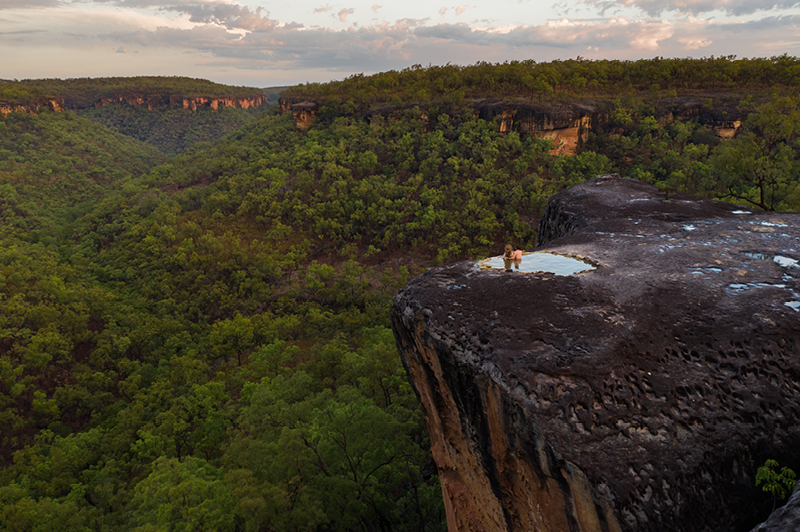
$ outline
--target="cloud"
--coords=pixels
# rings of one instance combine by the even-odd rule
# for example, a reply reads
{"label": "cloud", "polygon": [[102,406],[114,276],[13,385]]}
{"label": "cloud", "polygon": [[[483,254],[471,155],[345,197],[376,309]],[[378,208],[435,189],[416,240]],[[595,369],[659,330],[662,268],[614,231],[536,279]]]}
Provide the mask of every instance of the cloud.
{"label": "cloud", "polygon": [[705,38],[699,37],[693,38],[679,38],[675,40],[682,44],[685,50],[697,50],[711,45],[713,41]]}
{"label": "cloud", "polygon": [[137,9],[140,8],[158,8],[167,11],[179,11],[181,7],[191,6],[195,6],[208,3],[217,3],[206,0],[62,0],[63,5],[68,3],[76,6],[91,3],[109,5],[120,7]]}
{"label": "cloud", "polygon": [[[649,56],[675,57],[721,55],[769,56],[787,53],[800,56],[799,16],[770,16],[748,21],[726,21],[709,17],[675,16],[666,21],[648,18],[563,18],[539,24],[508,24],[501,26],[484,23],[437,24],[429,19],[406,19],[341,30],[339,20],[353,21],[355,8],[341,10],[327,5],[317,8],[317,12],[330,12],[324,18],[329,28],[275,20],[263,10],[221,0],[163,0],[108,0],[104,9],[67,9],[31,11],[32,17],[13,14],[15,32],[0,31],[0,49],[15,68],[4,67],[7,76],[28,77],[25,63],[48,63],[51,74],[42,66],[37,72],[39,76],[109,75],[136,60],[142,71],[153,72],[148,62],[164,66],[158,72],[168,73],[172,61],[173,71],[223,80],[252,79],[279,70],[299,81],[323,80],[355,73],[403,69],[412,64],[473,64],[479,61],[499,62],[532,58],[541,61],[579,56],[609,59],[636,59]],[[148,12],[110,8],[123,3],[152,6]],[[55,62],[55,58],[67,63],[77,57],[93,58],[67,68]],[[229,73],[246,70],[252,78],[235,78]],[[31,50],[25,58],[11,57],[22,50]],[[439,14],[448,14],[456,7],[443,7]],[[128,52],[123,61],[115,52]],[[11,5],[9,0],[0,0],[3,6]],[[106,26],[114,29],[97,31]]]}
{"label": "cloud", "polygon": [[583,0],[587,4],[595,4],[603,13],[613,7],[636,7],[651,16],[658,16],[665,12],[676,11],[680,13],[697,15],[714,11],[721,11],[736,16],[751,14],[760,11],[767,11],[777,9],[789,9],[800,6],[800,0]]}
{"label": "cloud", "polygon": [[337,14],[337,15],[341,22],[345,22],[348,16],[354,13],[354,8],[347,8],[340,10]]}
{"label": "cloud", "polygon": [[331,11],[334,8],[328,4],[327,5],[323,6],[313,9],[313,13],[318,13]]}
{"label": "cloud", "polygon": [[383,7],[382,5],[381,5],[375,4],[371,6],[371,8],[375,13],[379,12],[377,11]]}
{"label": "cloud", "polygon": [[[102,38],[127,46],[196,50],[231,61],[231,68],[271,68],[276,65],[344,72],[382,71],[422,62],[468,64],[478,61],[499,61],[528,58],[535,54],[538,61],[579,55],[609,58],[620,57],[637,59],[646,55],[685,56],[687,51],[702,50],[704,54],[726,54],[751,55],[731,47],[731,41],[766,41],[764,35],[773,35],[782,42],[795,33],[799,17],[770,18],[760,23],[719,23],[707,20],[686,18],[673,21],[633,20],[620,17],[612,19],[571,20],[562,18],[539,25],[524,25],[500,28],[474,28],[465,23],[431,25],[424,19],[404,19],[393,24],[385,23],[339,31],[321,28],[304,28],[297,25],[275,25],[270,32],[253,32],[242,35],[219,25],[209,24],[186,29],[160,27],[152,32],[142,30],[109,34]],[[729,36],[732,31],[747,34],[747,38]]]}
{"label": "cloud", "polygon": [[612,48],[616,49],[632,47],[636,50],[656,51],[660,48],[661,42],[670,39],[675,31],[671,23],[663,21],[633,21],[622,18],[606,21],[574,21],[567,19],[549,21],[545,24],[536,26],[519,26],[501,31],[475,29],[466,24],[442,24],[420,28],[415,31],[415,36],[450,41],[456,43],[486,46],[505,46],[514,49],[540,47],[561,49],[577,47],[582,50],[589,46],[604,49]]}
{"label": "cloud", "polygon": [[0,10],[7,9],[41,8],[57,7],[63,4],[62,0],[0,0]]}
{"label": "cloud", "polygon": [[447,7],[443,6],[439,9],[439,14],[443,16],[444,16],[447,10]]}
{"label": "cloud", "polygon": [[791,28],[796,29],[800,24],[800,15],[789,15],[785,16],[771,16],[757,20],[753,20],[734,24],[726,25],[726,29],[737,32],[758,30],[759,31],[777,30],[779,28]]}
{"label": "cloud", "polygon": [[123,47],[120,47],[115,50],[115,53],[120,54],[125,54],[126,52]]}
{"label": "cloud", "polygon": [[46,33],[42,30],[19,30],[21,31],[1,32],[0,31],[0,36],[11,35],[30,35],[42,33]]}
{"label": "cloud", "polygon": [[261,15],[263,8],[258,8],[252,12],[250,8],[235,4],[229,4],[218,3],[214,4],[202,4],[182,6],[172,6],[172,10],[190,15],[190,21],[196,23],[217,24],[232,30],[239,29],[250,31],[270,31],[276,26],[277,21]]}
{"label": "cloud", "polygon": [[456,15],[460,15],[468,8],[464,5],[460,5],[455,9]]}
{"label": "cloud", "polygon": [[674,28],[672,23],[665,21],[660,22],[640,24],[638,28],[632,32],[629,43],[632,48],[641,50],[656,51],[660,47],[659,43],[672,37],[674,33]]}

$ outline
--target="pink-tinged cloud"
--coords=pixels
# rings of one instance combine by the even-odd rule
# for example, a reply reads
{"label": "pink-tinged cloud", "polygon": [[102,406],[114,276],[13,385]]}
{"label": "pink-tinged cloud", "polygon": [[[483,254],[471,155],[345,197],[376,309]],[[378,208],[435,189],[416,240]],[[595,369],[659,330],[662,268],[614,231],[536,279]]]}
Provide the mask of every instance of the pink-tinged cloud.
{"label": "pink-tinged cloud", "polygon": [[249,31],[270,31],[277,25],[277,21],[269,18],[268,13],[262,16],[263,8],[258,8],[254,11],[241,5],[217,3],[218,4],[200,4],[172,7],[175,11],[188,14],[191,22],[219,25],[231,30],[242,29]]}
{"label": "pink-tinged cloud", "polygon": [[456,15],[460,15],[468,8],[464,5],[460,5],[455,9]]}
{"label": "pink-tinged cloud", "polygon": [[665,21],[654,23],[647,22],[640,26],[638,30],[633,32],[631,36],[630,44],[633,49],[638,49],[650,51],[655,51],[659,49],[661,41],[665,41],[671,38],[674,33],[674,27],[672,23]]}
{"label": "pink-tinged cloud", "polygon": [[348,16],[354,13],[354,8],[347,8],[340,10],[337,15],[340,20],[340,21],[345,22]]}
{"label": "pink-tinged cloud", "polygon": [[314,9],[312,13],[319,13],[331,11],[334,8],[330,5],[326,5]]}
{"label": "pink-tinged cloud", "polygon": [[379,12],[377,11],[383,7],[382,5],[381,5],[375,4],[371,6],[371,8],[375,13]]}
{"label": "pink-tinged cloud", "polygon": [[439,14],[443,16],[445,15],[447,11],[447,7],[443,6],[438,10]]}
{"label": "pink-tinged cloud", "polygon": [[[5,77],[31,77],[28,55],[25,62],[14,57],[14,50],[48,50],[47,66],[57,75],[70,78],[69,70],[62,66],[90,48],[93,67],[75,71],[81,76],[103,76],[124,61],[136,60],[146,70],[148,64],[158,64],[161,70],[149,70],[163,75],[172,71],[236,83],[278,70],[285,73],[287,82],[330,79],[360,72],[366,73],[405,68],[413,64],[473,64],[479,61],[498,62],[529,59],[544,61],[582,56],[592,59],[634,59],[658,56],[670,57],[735,55],[744,56],[800,55],[800,45],[797,38],[800,16],[768,17],[750,21],[722,22],[714,19],[685,17],[667,21],[626,19],[561,19],[542,24],[476,28],[467,24],[436,24],[426,19],[408,19],[343,30],[283,23],[270,19],[265,12],[234,4],[188,2],[179,9],[193,19],[195,28],[159,26],[157,30],[142,28],[139,19],[119,16],[114,32],[98,33],[98,18],[77,17],[67,29],[60,18],[53,18],[50,26],[6,33],[0,29],[0,49],[15,66]],[[333,25],[338,9],[333,10],[328,21]],[[128,54],[113,54],[116,49],[128,50]],[[45,77],[40,68],[35,76]]]}
{"label": "pink-tinged cloud", "polygon": [[620,5],[627,7],[636,7],[651,16],[658,16],[665,12],[674,11],[696,15],[718,10],[734,15],[741,15],[750,14],[760,11],[768,11],[776,9],[789,9],[800,6],[800,1],[796,0],[583,0],[588,4],[595,4],[604,12],[612,7]]}
{"label": "pink-tinged cloud", "polygon": [[746,50],[731,44],[756,41],[766,50],[772,50],[777,42],[783,42],[795,35],[800,17],[774,17],[761,23],[719,23],[711,21],[679,20],[674,22],[629,20],[622,18],[600,21],[575,21],[564,19],[534,26],[520,26],[505,30],[475,29],[466,24],[450,24],[426,25],[424,20],[402,20],[393,25],[386,23],[343,32],[330,29],[305,29],[299,31],[289,26],[277,26],[270,32],[253,32],[243,36],[214,25],[199,26],[191,30],[161,28],[155,32],[137,31],[112,34],[104,37],[118,45],[186,47],[253,64],[252,68],[264,68],[273,63],[292,64],[299,68],[313,68],[346,72],[381,71],[423,62],[469,64],[479,61],[499,61],[535,57],[539,60],[573,57],[579,55],[609,58],[639,58],[647,55],[685,56],[687,51],[702,49],[704,55],[726,53],[746,56]]}

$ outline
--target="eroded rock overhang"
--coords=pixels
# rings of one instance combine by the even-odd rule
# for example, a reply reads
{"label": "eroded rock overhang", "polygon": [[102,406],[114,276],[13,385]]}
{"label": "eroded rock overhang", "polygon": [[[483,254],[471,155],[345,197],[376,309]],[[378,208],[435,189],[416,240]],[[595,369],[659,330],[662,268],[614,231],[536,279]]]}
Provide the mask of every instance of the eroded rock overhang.
{"label": "eroded rock overhang", "polygon": [[604,175],[552,197],[540,226],[540,250],[587,258],[600,267],[574,276],[480,271],[473,262],[433,269],[412,281],[395,299],[391,316],[397,342],[413,385],[421,399],[444,492],[450,530],[644,531],[747,530],[765,517],[772,505],[754,484],[756,468],[768,457],[797,469],[800,436],[800,313],[794,304],[800,297],[800,232],[800,214],[758,212],[680,194],[665,201],[655,188],[633,180]]}

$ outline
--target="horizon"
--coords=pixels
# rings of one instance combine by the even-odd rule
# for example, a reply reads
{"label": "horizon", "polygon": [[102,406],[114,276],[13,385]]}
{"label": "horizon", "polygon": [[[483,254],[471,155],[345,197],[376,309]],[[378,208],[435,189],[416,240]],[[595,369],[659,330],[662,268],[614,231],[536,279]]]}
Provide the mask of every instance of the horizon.
{"label": "horizon", "polygon": [[339,80],[358,73],[366,75],[418,65],[467,65],[532,59],[538,62],[583,58],[591,60],[632,60],[659,57],[767,57],[800,54],[800,0],[671,0],[561,0],[547,7],[521,0],[473,4],[427,4],[416,0],[399,5],[352,1],[344,3],[237,0],[0,0],[0,50],[6,64],[0,74],[3,79],[83,78],[151,76],[185,76],[230,85],[264,88]]}

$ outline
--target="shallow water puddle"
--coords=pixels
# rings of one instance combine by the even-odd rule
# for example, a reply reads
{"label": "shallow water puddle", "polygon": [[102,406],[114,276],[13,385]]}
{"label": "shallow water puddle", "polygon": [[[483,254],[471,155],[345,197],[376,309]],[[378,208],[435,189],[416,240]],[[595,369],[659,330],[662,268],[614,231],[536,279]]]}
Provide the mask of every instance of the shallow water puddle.
{"label": "shallow water puddle", "polygon": [[[536,273],[552,273],[556,275],[573,275],[594,270],[598,267],[586,260],[548,252],[523,253],[523,257],[519,264],[511,263],[511,268],[513,272]],[[482,260],[478,263],[478,267],[483,270],[505,270],[504,262],[502,256],[498,256]]]}
{"label": "shallow water puddle", "polygon": [[800,261],[785,256],[766,254],[755,252],[743,252],[743,254],[749,257],[764,260],[770,260],[776,262],[780,266],[786,268],[800,268]]}

